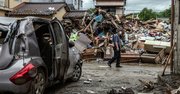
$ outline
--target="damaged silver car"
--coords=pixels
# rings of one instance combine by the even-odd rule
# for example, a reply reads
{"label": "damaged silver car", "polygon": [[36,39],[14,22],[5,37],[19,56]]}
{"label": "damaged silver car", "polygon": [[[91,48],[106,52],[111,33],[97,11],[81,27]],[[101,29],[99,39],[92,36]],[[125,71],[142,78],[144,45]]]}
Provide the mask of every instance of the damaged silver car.
{"label": "damaged silver car", "polygon": [[60,81],[61,82],[65,82],[65,80],[70,79],[73,81],[77,81],[80,79],[82,70],[82,64],[78,50],[74,46],[74,42],[69,42],[67,37],[59,20],[55,19],[51,20],[33,17],[29,17],[21,19],[10,18],[0,17],[0,77],[0,93],[4,93],[7,94],[12,93],[19,94],[23,93],[24,94],[43,94],[46,87],[54,82]]}

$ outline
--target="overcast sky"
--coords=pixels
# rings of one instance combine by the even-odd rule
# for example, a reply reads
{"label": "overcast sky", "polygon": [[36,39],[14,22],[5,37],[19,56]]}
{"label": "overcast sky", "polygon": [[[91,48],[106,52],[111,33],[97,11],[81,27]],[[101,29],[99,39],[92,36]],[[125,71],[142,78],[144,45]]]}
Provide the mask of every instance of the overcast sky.
{"label": "overcast sky", "polygon": [[83,9],[86,10],[90,8],[93,8],[94,7],[93,0],[83,0]]}
{"label": "overcast sky", "polygon": [[[127,13],[132,12],[139,12],[137,11],[141,10],[146,7],[149,8],[150,8],[156,11],[161,11],[166,9],[170,7],[171,1],[172,0],[127,0],[127,4],[125,8],[126,8],[126,13],[129,12]],[[84,4],[83,5],[84,9],[88,9],[89,8],[94,7],[93,0],[83,0]]]}

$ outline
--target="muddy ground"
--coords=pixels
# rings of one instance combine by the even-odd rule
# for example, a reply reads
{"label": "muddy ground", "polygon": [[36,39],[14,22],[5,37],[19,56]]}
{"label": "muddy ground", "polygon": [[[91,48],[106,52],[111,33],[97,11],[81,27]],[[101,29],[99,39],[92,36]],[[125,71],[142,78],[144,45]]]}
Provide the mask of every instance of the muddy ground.
{"label": "muddy ground", "polygon": [[[167,86],[161,82],[157,82],[158,80],[158,74],[162,74],[162,69],[163,71],[164,66],[155,64],[146,64],[132,63],[130,64],[126,63],[120,64],[124,67],[120,68],[116,68],[114,63],[110,69],[106,64],[107,61],[99,63],[98,63],[94,61],[92,62],[87,62],[83,64],[83,72],[80,81],[76,82],[68,82],[63,85],[58,84],[54,86],[49,88],[46,90],[46,94],[105,94],[112,89],[118,90],[121,88],[131,88],[136,94],[139,93],[146,92],[156,94],[165,94],[166,90],[165,92]],[[180,81],[178,84],[174,79],[178,80],[180,78],[168,75],[163,77],[163,81],[166,81],[170,83],[171,88],[178,88],[179,85],[180,87]],[[151,89],[144,89],[144,84],[142,84],[139,80],[145,81],[149,81],[153,82],[153,88]],[[169,70],[170,70],[168,66],[166,73],[166,74],[170,74]]]}

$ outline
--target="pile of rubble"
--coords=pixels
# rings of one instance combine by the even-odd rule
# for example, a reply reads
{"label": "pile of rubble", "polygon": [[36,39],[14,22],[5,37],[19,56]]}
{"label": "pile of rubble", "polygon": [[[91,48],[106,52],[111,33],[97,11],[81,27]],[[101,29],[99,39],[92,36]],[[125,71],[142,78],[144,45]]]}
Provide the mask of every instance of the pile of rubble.
{"label": "pile of rubble", "polygon": [[121,50],[122,54],[121,53],[122,61],[120,62],[145,62],[164,63],[167,59],[167,55],[170,51],[171,25],[167,22],[159,20],[152,20],[144,22],[137,19],[128,18],[127,16],[123,16],[113,15],[112,14],[105,11],[97,8],[93,14],[88,14],[86,11],[82,17],[83,18],[65,19],[63,22],[64,28],[65,26],[65,31],[69,37],[71,41],[75,41],[76,46],[82,54],[83,58],[86,59],[98,59],[96,58],[108,59],[112,57],[113,55],[113,51],[111,47],[109,45],[111,42],[112,35],[114,31],[119,32],[121,32],[122,46]]}
{"label": "pile of rubble", "polygon": [[180,85],[179,81],[178,81],[180,76],[178,75],[168,75],[164,76],[158,75],[157,81],[152,81],[154,82],[146,80],[140,80],[140,79],[138,80],[142,83],[135,88],[137,91],[138,92],[143,92],[143,94],[145,93],[146,94],[146,93],[149,94],[149,93],[152,94],[180,94],[180,89],[179,85]]}

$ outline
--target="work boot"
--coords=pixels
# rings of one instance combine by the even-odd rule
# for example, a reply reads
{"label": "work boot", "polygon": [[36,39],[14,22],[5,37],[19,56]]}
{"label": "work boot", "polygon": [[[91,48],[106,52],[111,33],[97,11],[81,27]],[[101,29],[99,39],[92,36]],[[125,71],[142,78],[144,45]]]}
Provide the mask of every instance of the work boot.
{"label": "work boot", "polygon": [[109,63],[107,63],[110,68],[111,68],[111,63],[107,62]]}
{"label": "work boot", "polygon": [[116,64],[116,68],[121,68],[123,66],[117,65]]}

